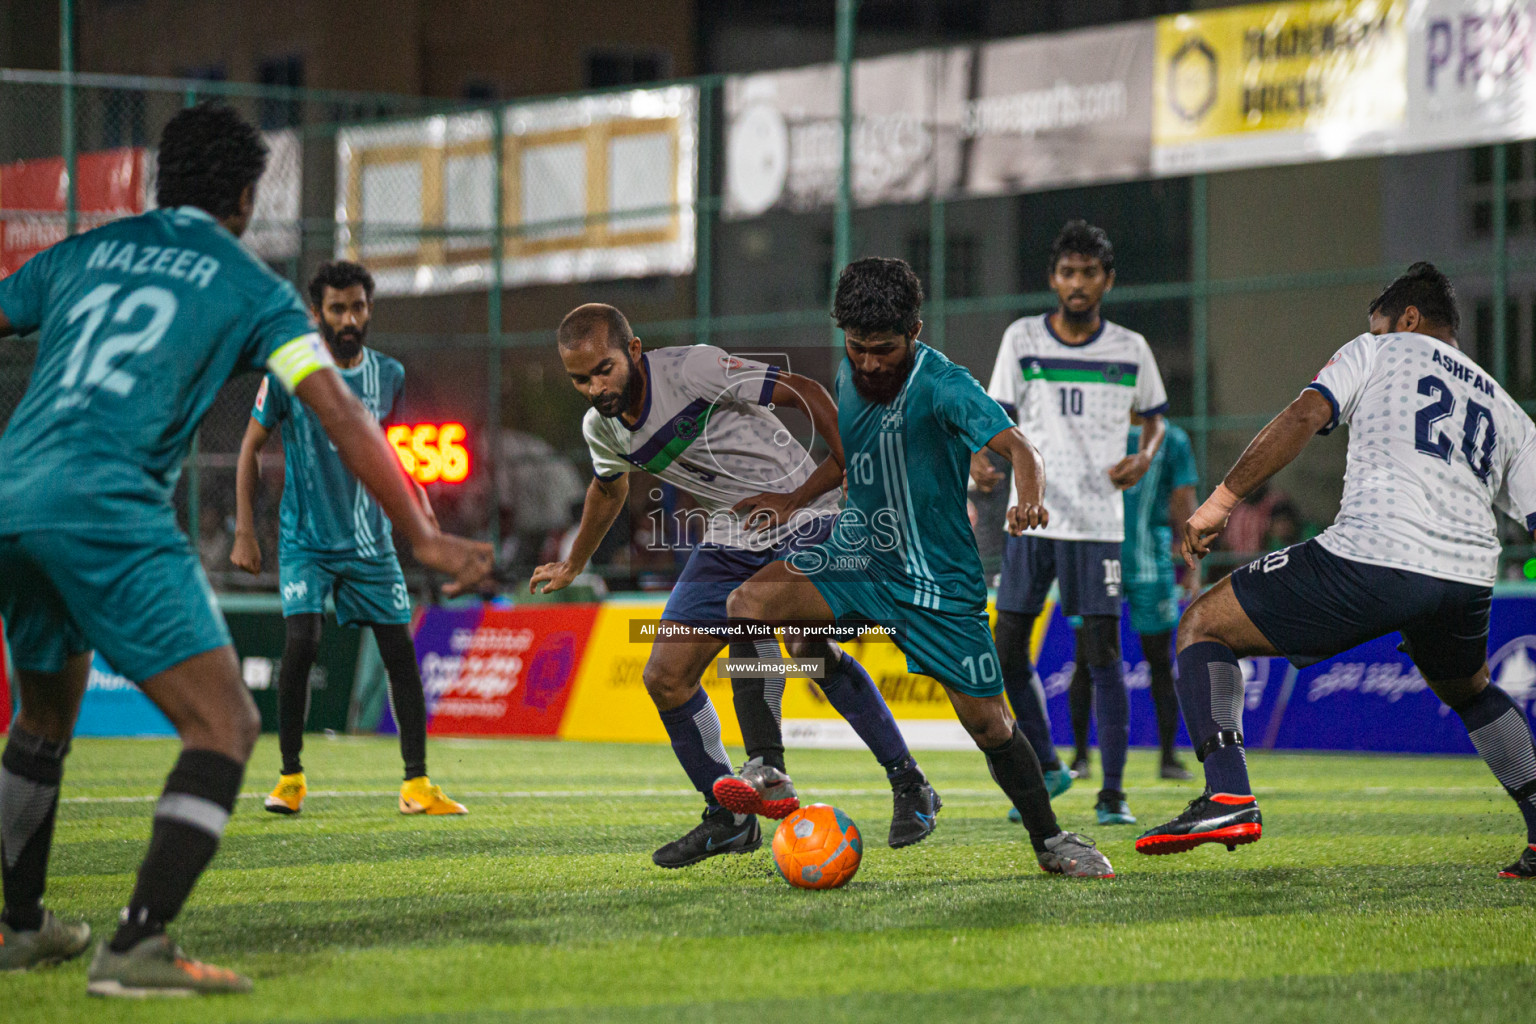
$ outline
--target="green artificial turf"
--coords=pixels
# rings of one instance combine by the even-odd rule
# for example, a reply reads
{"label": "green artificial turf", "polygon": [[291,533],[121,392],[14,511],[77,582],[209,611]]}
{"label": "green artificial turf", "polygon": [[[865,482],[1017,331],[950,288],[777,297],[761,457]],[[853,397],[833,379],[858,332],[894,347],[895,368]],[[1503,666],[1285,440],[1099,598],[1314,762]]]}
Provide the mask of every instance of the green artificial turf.
{"label": "green artificial turf", "polygon": [[[666,747],[511,741],[432,741],[432,777],[472,809],[468,818],[403,818],[393,809],[399,757],[389,740],[311,738],[304,757],[313,793],[299,817],[264,814],[258,798],[276,780],[276,743],[264,738],[221,851],[173,932],[189,953],[255,976],[253,996],[140,1004],[87,999],[84,961],[0,980],[5,1020],[310,1021],[571,1021],[840,1020],[1303,1021],[1536,1021],[1536,885],[1494,877],[1522,849],[1522,819],[1477,759],[1250,755],[1267,825],[1263,841],[1233,853],[1210,846],[1182,856],[1140,857],[1131,847],[1140,826],[1096,826],[1091,783],[1056,800],[1063,826],[1095,836],[1120,873],[1112,882],[1043,876],[977,753],[927,753],[920,759],[946,801],[935,836],[902,852],[884,846],[890,803],[881,772],[865,752],[791,751],[788,764],[803,796],[843,807],[866,832],[865,860],[855,881],[838,892],[794,891],[776,877],[767,850],[667,873],[651,866],[650,851],[693,825],[700,809]],[[67,768],[47,903],[65,917],[84,916],[104,935],[128,893],[148,832],[151,801],[175,755],[170,742],[78,740]],[[1172,817],[1195,792],[1195,785],[1155,782],[1153,753],[1134,750],[1127,780],[1132,808],[1147,825]]]}

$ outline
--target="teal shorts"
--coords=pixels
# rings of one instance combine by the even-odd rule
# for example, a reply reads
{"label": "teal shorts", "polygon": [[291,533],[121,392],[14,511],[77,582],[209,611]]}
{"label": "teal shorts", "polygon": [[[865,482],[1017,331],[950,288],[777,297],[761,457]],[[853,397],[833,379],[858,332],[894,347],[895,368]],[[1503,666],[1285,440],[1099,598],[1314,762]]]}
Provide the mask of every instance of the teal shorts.
{"label": "teal shorts", "polygon": [[[945,686],[973,697],[994,697],[1004,693],[999,662],[985,607],[972,611],[945,611],[922,607],[913,602],[914,584],[902,573],[863,564],[860,555],[848,555],[833,540],[792,555],[788,564],[817,587],[838,621],[878,623],[894,627],[894,641],[905,655],[909,670],[935,678]],[[861,559],[861,568],[856,572],[847,570],[845,558]]]}
{"label": "teal shorts", "polygon": [[231,638],[201,564],[186,538],[173,528],[151,534],[84,533],[72,530],[38,531],[0,537],[0,617],[16,668],[49,675],[63,670],[65,658],[95,649],[114,670],[138,684],[196,655],[231,644]]}
{"label": "teal shorts", "polygon": [[409,623],[411,616],[410,596],[396,555],[392,551],[368,557],[303,553],[281,554],[279,560],[279,581],[283,617],[323,613],[327,596],[333,591],[338,621],[343,625],[392,625]]}
{"label": "teal shorts", "polygon": [[1144,636],[1172,632],[1177,626],[1180,615],[1180,591],[1171,569],[1166,575],[1149,582],[1127,582],[1125,586],[1126,596],[1130,606],[1131,624],[1136,633]]}

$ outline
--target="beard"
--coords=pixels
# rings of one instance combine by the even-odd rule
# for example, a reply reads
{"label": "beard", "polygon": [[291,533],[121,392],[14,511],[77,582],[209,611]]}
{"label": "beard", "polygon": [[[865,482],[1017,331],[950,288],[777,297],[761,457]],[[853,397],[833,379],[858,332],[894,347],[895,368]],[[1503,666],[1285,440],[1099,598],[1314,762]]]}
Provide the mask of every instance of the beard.
{"label": "beard", "polygon": [[891,370],[868,373],[856,369],[852,370],[852,379],[857,393],[866,401],[876,404],[887,404],[895,398],[908,378],[915,360],[915,344],[909,341],[906,354],[901,363]]}
{"label": "beard", "polygon": [[1098,305],[1094,304],[1078,309],[1074,309],[1063,302],[1060,307],[1061,316],[1066,322],[1081,326],[1090,324],[1098,314]]}
{"label": "beard", "polygon": [[334,358],[340,362],[348,362],[356,358],[363,349],[367,328],[345,327],[338,331],[322,320],[320,326],[322,335]]}
{"label": "beard", "polygon": [[642,382],[638,366],[626,351],[627,375],[625,383],[618,392],[609,392],[594,397],[590,400],[593,408],[606,418],[614,418],[633,406],[640,393]]}

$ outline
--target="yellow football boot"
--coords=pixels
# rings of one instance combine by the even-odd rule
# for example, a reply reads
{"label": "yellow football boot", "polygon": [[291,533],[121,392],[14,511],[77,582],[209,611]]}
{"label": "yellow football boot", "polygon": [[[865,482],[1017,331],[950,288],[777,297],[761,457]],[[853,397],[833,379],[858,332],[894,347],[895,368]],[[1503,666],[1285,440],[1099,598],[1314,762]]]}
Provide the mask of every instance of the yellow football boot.
{"label": "yellow football boot", "polygon": [[400,792],[398,806],[401,814],[456,815],[467,814],[467,809],[461,804],[446,797],[441,787],[431,783],[427,776],[420,776],[403,782]]}
{"label": "yellow football boot", "polygon": [[265,799],[264,804],[266,811],[288,815],[300,813],[307,791],[305,775],[301,773],[280,775],[279,783]]}

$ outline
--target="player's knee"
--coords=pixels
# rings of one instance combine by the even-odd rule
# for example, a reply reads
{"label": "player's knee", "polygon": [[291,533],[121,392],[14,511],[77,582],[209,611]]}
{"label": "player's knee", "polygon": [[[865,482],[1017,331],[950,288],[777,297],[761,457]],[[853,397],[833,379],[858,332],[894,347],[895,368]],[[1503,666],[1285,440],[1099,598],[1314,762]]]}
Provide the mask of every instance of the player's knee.
{"label": "player's knee", "polygon": [[1206,593],[1197,599],[1184,613],[1179,623],[1177,633],[1177,650],[1181,652],[1193,644],[1220,639],[1211,631],[1218,627],[1211,612],[1211,604]]}
{"label": "player's knee", "polygon": [[1114,616],[1087,616],[1077,634],[1083,660],[1091,667],[1098,668],[1112,667],[1120,661],[1119,621]]}
{"label": "player's knee", "polygon": [[1454,710],[1474,698],[1484,690],[1490,682],[1487,671],[1481,671],[1474,676],[1447,680],[1426,680],[1427,684],[1439,699]]}
{"label": "player's knee", "polygon": [[765,603],[762,598],[761,587],[744,585],[736,588],[727,598],[727,616],[732,619],[747,619],[760,620],[764,618]]}
{"label": "player's knee", "polygon": [[697,679],[687,679],[654,658],[647,662],[642,671],[642,680],[648,694],[659,709],[667,710],[685,703],[697,683]]}

